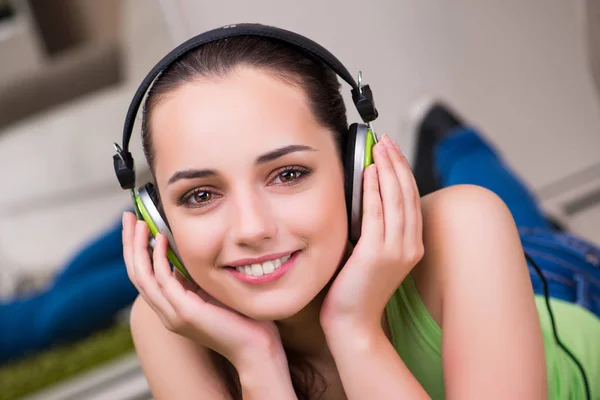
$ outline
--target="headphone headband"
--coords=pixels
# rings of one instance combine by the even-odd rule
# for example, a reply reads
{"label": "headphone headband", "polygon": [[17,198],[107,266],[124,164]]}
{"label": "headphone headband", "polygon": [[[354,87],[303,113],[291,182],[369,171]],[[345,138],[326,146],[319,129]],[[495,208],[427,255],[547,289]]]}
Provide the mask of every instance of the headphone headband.
{"label": "headphone headband", "polygon": [[352,95],[353,101],[361,117],[365,123],[375,120],[378,115],[371,90],[368,85],[357,84],[343,64],[330,52],[315,42],[301,35],[279,28],[257,24],[244,23],[240,24],[228,25],[205,32],[190,39],[178,46],[161,59],[147,75],[138,88],[130,104],[123,127],[122,148],[115,143],[116,153],[113,157],[114,169],[122,189],[133,189],[135,185],[135,170],[132,156],[128,149],[136,116],[140,106],[147,91],[157,76],[169,66],[190,51],[206,44],[228,38],[240,36],[260,36],[280,40],[294,46],[319,59],[323,62],[352,87]]}

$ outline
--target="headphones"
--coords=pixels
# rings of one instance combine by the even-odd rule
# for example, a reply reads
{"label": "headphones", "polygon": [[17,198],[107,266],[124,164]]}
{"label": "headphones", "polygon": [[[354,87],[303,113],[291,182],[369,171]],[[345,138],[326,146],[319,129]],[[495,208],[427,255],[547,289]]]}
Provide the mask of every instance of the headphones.
{"label": "headphones", "polygon": [[378,114],[375,106],[372,92],[368,85],[362,85],[362,73],[358,77],[358,84],[339,60],[323,47],[311,40],[298,34],[278,28],[257,24],[248,24],[244,23],[224,26],[201,34],[190,39],[175,48],[159,61],[143,80],[130,103],[123,128],[122,149],[116,142],[114,146],[116,153],[113,157],[113,165],[118,181],[123,189],[130,190],[138,219],[145,220],[154,239],[159,231],[165,235],[169,243],[167,258],[188,280],[193,281],[180,259],[173,236],[161,210],[157,194],[153,184],[147,183],[135,188],[135,170],[133,158],[129,150],[129,144],[136,115],[146,93],[155,79],[168,67],[189,52],[208,43],[239,36],[258,36],[280,40],[321,61],[352,87],[352,99],[364,123],[351,124],[346,134],[346,143],[344,168],[345,176],[345,194],[348,219],[349,238],[352,243],[356,243],[361,235],[362,213],[363,173],[365,168],[373,163],[372,149],[377,139],[371,122],[377,118]]}

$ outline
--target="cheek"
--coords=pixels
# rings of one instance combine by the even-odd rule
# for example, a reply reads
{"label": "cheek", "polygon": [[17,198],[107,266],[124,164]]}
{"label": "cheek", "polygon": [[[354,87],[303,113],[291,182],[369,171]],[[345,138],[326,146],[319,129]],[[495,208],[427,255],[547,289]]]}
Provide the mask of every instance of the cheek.
{"label": "cheek", "polygon": [[287,219],[293,221],[295,226],[299,227],[303,231],[308,233],[320,235],[337,233],[347,229],[347,219],[344,194],[341,189],[335,190],[331,186],[327,186],[317,192],[312,192],[306,196],[299,197],[294,200],[295,204],[293,208],[293,212],[288,208],[287,215]]}
{"label": "cheek", "polygon": [[345,248],[348,237],[347,233],[348,226],[343,181],[340,175],[339,180],[330,179],[332,175],[331,171],[327,176],[304,193],[291,196],[283,201],[276,199],[271,203],[272,210],[276,210],[280,227],[290,234],[307,242],[308,246],[318,251],[318,256],[328,260],[333,260],[338,256],[338,252]]}
{"label": "cheek", "polygon": [[201,271],[207,271],[206,266],[213,266],[221,247],[223,234],[220,231],[220,224],[210,224],[206,221],[199,221],[195,218],[188,216],[172,224],[172,230],[182,262],[195,279]]}

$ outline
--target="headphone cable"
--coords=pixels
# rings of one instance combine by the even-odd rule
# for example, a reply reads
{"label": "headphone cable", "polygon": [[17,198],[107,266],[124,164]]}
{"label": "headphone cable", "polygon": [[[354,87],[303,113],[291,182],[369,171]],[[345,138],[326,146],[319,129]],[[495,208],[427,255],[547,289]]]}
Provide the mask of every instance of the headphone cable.
{"label": "headphone cable", "polygon": [[553,313],[551,307],[549,296],[549,286],[546,278],[539,267],[529,255],[525,252],[525,256],[527,260],[534,268],[542,281],[545,301],[550,319],[555,340],[559,347],[563,349],[566,354],[574,361],[580,371],[583,381],[585,387],[586,399],[591,400],[590,390],[587,376],[583,367],[579,360],[575,356],[562,342],[559,337]]}

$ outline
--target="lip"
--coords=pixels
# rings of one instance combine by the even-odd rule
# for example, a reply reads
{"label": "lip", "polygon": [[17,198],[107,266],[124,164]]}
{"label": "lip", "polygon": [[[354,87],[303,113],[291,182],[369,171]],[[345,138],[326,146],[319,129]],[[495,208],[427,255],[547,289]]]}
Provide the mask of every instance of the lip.
{"label": "lip", "polygon": [[272,261],[283,257],[290,254],[293,254],[293,252],[289,251],[280,253],[272,254],[256,258],[249,258],[241,259],[231,263],[225,265],[229,267],[233,267],[244,266],[254,264],[261,264],[268,261]]}
{"label": "lip", "polygon": [[[292,253],[290,258],[273,272],[269,274],[256,277],[247,275],[238,271],[234,268],[226,268],[234,277],[241,281],[245,283],[254,284],[262,284],[272,282],[277,280],[284,276],[295,264],[298,255],[301,251],[300,250]],[[283,253],[281,257],[282,257],[290,253]],[[269,261],[268,257],[265,261]],[[246,263],[241,265],[247,265]]]}

